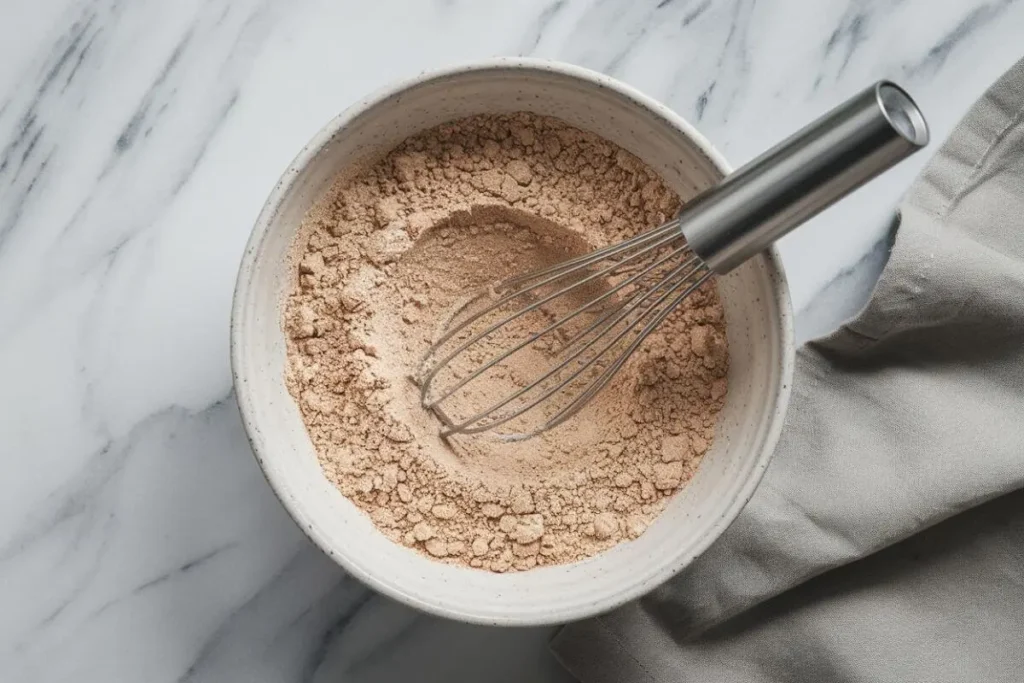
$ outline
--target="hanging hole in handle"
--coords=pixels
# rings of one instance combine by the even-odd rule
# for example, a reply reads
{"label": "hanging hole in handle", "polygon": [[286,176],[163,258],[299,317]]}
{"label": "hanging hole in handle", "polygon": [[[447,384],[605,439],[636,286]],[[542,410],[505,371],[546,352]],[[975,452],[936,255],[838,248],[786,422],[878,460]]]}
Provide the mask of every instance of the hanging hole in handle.
{"label": "hanging hole in handle", "polygon": [[908,94],[900,87],[890,82],[882,82],[877,87],[877,93],[879,104],[886,118],[895,130],[910,143],[920,147],[926,145],[929,139],[929,132],[927,124],[920,110]]}

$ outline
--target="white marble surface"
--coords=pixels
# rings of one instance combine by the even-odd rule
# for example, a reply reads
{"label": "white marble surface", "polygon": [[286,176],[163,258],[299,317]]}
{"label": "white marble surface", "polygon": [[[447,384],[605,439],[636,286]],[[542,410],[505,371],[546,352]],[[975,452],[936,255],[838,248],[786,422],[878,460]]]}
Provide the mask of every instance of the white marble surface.
{"label": "white marble surface", "polygon": [[[499,3],[468,0],[341,2],[330,0],[5,0],[0,30],[0,635],[0,681],[567,681],[543,646],[549,630],[499,630],[459,625],[421,615],[370,593],[341,572],[307,542],[275,501],[249,453],[232,394],[228,363],[228,314],[235,269],[254,218],[281,170],[319,126],[366,91],[430,67],[503,53],[561,58],[613,74],[663,100],[697,125],[737,164],[878,77],[893,77],[915,93],[940,140],[975,97],[1020,55],[1024,0],[529,0]],[[926,156],[921,156],[783,242],[802,336],[826,331],[863,301],[885,253],[884,236],[894,203]]]}

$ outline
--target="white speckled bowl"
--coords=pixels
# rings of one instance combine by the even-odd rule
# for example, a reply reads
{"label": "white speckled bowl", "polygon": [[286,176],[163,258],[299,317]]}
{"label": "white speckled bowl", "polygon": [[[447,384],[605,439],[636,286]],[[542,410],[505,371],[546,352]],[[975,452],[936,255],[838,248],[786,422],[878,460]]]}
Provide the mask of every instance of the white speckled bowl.
{"label": "white speckled bowl", "polygon": [[323,477],[299,413],[284,384],[285,352],[281,307],[292,280],[287,258],[300,220],[338,171],[361,159],[383,153],[407,137],[442,122],[475,114],[525,110],[556,117],[594,132],[632,152],[661,173],[668,184],[686,198],[720,179],[730,168],[705,139],[672,111],[612,78],[574,66],[537,60],[498,59],[421,76],[360,101],[326,125],[298,155],[272,192],[256,224],[241,263],[232,316],[231,354],[238,402],[252,446],[270,484],[294,519],[316,544],[353,575],[387,595],[418,608],[450,618],[487,624],[530,625],[564,622],[598,614],[644,594],[688,565],[722,533],[752,495],[776,446],[789,398],[794,352],[791,312],[787,286],[777,255],[769,251],[719,281],[727,319],[731,361],[728,396],[714,443],[694,478],[643,536],[582,562],[504,575],[440,564],[386,539],[367,518]]}

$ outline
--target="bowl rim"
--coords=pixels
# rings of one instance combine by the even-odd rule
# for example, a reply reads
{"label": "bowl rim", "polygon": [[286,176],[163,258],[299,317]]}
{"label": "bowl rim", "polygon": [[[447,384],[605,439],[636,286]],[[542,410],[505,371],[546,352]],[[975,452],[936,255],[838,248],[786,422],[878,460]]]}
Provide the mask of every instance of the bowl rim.
{"label": "bowl rim", "polygon": [[256,401],[247,387],[240,331],[244,305],[262,243],[266,239],[285,198],[289,196],[300,173],[339,132],[367,110],[417,85],[462,74],[494,70],[515,70],[553,72],[608,89],[677,128],[725,176],[733,170],[719,151],[687,121],[667,106],[619,80],[587,68],[555,60],[527,57],[496,57],[431,69],[382,87],[358,100],[324,124],[294,157],[273,187],[255,222],[241,259],[233,293],[230,326],[230,351],[232,379],[246,437],[269,486],[298,527],[317,547],[350,574],[372,589],[409,606],[434,615],[470,623],[497,626],[528,626],[549,625],[591,617],[621,606],[656,588],[693,562],[732,524],[760,483],[777,446],[789,404],[795,360],[795,336],[790,295],[781,260],[774,245],[764,252],[778,312],[782,358],[774,413],[754,467],[732,501],[699,542],[662,569],[624,590],[588,599],[576,605],[543,614],[500,617],[478,615],[431,602],[423,596],[409,594],[381,580],[337,550],[317,531],[317,521],[305,515],[303,508],[269,462],[274,457],[264,447],[256,419]]}

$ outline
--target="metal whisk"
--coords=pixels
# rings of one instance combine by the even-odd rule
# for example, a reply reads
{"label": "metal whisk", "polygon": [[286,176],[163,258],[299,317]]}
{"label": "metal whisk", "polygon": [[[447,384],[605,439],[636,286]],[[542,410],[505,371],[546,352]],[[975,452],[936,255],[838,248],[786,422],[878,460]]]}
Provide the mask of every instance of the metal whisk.
{"label": "metal whisk", "polygon": [[700,295],[701,286],[716,274],[726,274],[816,214],[924,146],[929,139],[926,122],[912,99],[899,87],[883,80],[857,95],[687,203],[677,218],[625,241],[488,287],[461,306],[453,315],[444,333],[423,357],[419,374],[423,404],[441,419],[443,436],[494,431],[509,439],[525,438],[554,427],[574,415],[605,387],[650,334],[660,326],[686,297]]}

